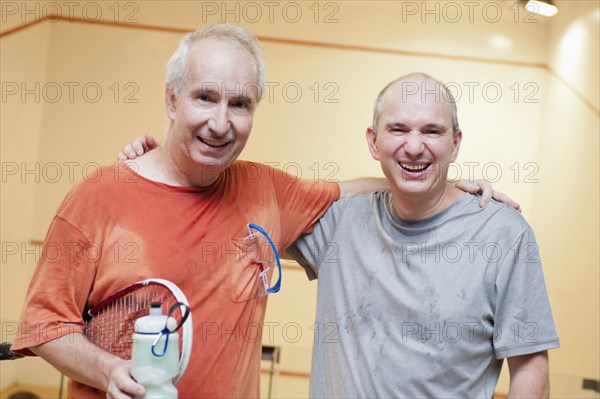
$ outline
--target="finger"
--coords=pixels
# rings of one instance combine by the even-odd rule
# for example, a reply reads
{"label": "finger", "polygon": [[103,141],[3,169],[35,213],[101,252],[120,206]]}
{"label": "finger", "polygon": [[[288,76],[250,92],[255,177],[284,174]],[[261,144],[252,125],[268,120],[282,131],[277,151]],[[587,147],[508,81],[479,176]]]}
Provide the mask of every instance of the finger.
{"label": "finger", "polygon": [[137,383],[133,380],[129,379],[125,382],[124,386],[120,387],[123,391],[128,393],[132,395],[132,396],[136,398],[140,398],[145,396],[146,392],[145,388],[141,385]]}
{"label": "finger", "polygon": [[120,152],[117,157],[117,160],[120,161],[126,161],[127,159],[127,158],[123,152]]}
{"label": "finger", "polygon": [[152,134],[148,134],[145,136],[146,146],[149,149],[153,149],[157,147],[158,145],[157,141],[155,139]]}
{"label": "finger", "polygon": [[137,138],[132,141],[131,145],[137,156],[139,156],[143,155],[145,151],[144,144],[144,139],[142,138]]}
{"label": "finger", "polygon": [[505,203],[513,208],[521,213],[521,209],[520,204],[513,200],[502,192],[494,191],[493,198],[498,201],[501,202]]}
{"label": "finger", "polygon": [[129,143],[123,147],[122,152],[126,155],[127,155],[133,151],[132,145]]}
{"label": "finger", "polygon": [[130,375],[126,375],[128,376],[115,379],[108,392],[115,398],[126,398],[141,397],[145,396],[145,388],[141,385],[136,382]]}
{"label": "finger", "polygon": [[145,387],[137,382],[131,375],[128,367],[127,370],[126,376],[118,380],[118,385],[119,389],[123,391],[133,395],[135,397],[141,397],[145,396],[146,392]]}
{"label": "finger", "polygon": [[494,191],[490,183],[484,180],[480,180],[472,181],[460,179],[454,184],[458,188],[464,191],[475,194],[481,194],[480,203],[480,207],[482,207],[489,202],[493,195]]}
{"label": "finger", "polygon": [[137,158],[137,156],[131,144],[128,144],[123,147],[122,152],[126,157],[128,159],[133,159]]}
{"label": "finger", "polygon": [[494,192],[490,184],[480,185],[481,191],[480,207],[482,207],[486,205],[492,197]]}
{"label": "finger", "polygon": [[115,387],[111,388],[110,388],[106,395],[107,399],[133,399],[133,397],[128,395],[124,392]]}
{"label": "finger", "polygon": [[123,398],[137,398],[144,397],[146,392],[144,387],[142,385],[138,384],[131,379],[122,382],[119,387],[121,393]]}

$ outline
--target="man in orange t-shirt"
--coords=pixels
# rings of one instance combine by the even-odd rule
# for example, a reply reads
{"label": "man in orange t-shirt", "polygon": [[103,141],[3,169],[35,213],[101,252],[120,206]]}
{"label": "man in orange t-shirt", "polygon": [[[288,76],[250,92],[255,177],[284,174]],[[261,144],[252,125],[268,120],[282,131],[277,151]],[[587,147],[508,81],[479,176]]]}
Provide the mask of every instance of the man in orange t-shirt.
{"label": "man in orange t-shirt", "polygon": [[[285,249],[317,220],[340,195],[339,185],[303,181],[261,164],[236,161],[250,134],[254,111],[264,84],[264,68],[260,49],[253,35],[241,28],[219,23],[186,35],[169,62],[165,95],[170,128],[165,146],[136,160],[101,169],[75,186],[61,205],[48,232],[45,246],[60,254],[44,257],[38,266],[27,295],[20,332],[13,344],[13,351],[39,355],[72,379],[69,392],[72,397],[122,397],[143,396],[145,389],[130,377],[129,362],[103,351],[84,339],[82,314],[84,310],[126,285],[150,277],[167,279],[178,285],[187,296],[194,315],[194,349],[186,372],[178,387],[180,397],[259,397],[261,340],[245,336],[249,326],[262,326],[267,298],[257,296],[257,267],[249,264],[250,255],[241,257],[234,245],[248,234],[248,223],[254,223],[264,228],[281,249]],[[95,256],[87,250],[92,247],[98,251]]]}

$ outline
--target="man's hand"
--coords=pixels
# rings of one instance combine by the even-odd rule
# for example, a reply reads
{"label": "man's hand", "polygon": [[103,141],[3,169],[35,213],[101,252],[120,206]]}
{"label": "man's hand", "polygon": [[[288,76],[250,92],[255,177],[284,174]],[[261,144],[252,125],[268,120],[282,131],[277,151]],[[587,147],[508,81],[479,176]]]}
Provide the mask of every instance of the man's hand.
{"label": "man's hand", "polygon": [[159,145],[151,134],[147,134],[145,137],[141,137],[135,138],[132,142],[125,145],[120,153],[118,154],[117,159],[120,161],[131,160],[136,158],[153,149],[157,148]]}
{"label": "man's hand", "polygon": [[107,399],[127,399],[135,397],[143,397],[145,394],[145,389],[134,381],[130,374],[130,365],[129,361],[123,361],[111,370],[109,377],[109,381],[107,389]]}
{"label": "man's hand", "polygon": [[104,351],[90,342],[80,333],[73,333],[60,337],[53,341],[29,348],[34,354],[41,357],[62,373],[72,379],[107,392],[107,398],[124,398],[143,397],[145,393],[145,388],[134,380],[130,373],[130,361],[121,358]]}
{"label": "man's hand", "polygon": [[491,183],[485,180],[462,180],[462,179],[455,182],[455,186],[463,191],[475,194],[481,193],[480,207],[482,207],[492,198],[499,202],[505,203],[520,212],[522,211],[519,204],[506,195],[498,191],[493,190]]}

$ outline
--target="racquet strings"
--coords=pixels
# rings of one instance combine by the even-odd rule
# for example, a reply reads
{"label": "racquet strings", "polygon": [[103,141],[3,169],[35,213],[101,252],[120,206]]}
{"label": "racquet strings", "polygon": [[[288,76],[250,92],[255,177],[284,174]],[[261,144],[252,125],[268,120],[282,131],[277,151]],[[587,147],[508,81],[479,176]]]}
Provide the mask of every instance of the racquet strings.
{"label": "racquet strings", "polygon": [[[169,309],[177,300],[171,291],[163,285],[157,284],[151,284],[145,285],[139,284],[139,286],[131,287],[121,295],[118,295],[99,309],[95,310],[91,318],[85,322],[85,334],[88,339],[97,346],[110,353],[125,359],[130,359],[132,351],[134,327],[135,319],[148,315],[152,302],[162,302],[162,313],[166,315]],[[171,315],[181,321],[181,313],[179,309]]]}

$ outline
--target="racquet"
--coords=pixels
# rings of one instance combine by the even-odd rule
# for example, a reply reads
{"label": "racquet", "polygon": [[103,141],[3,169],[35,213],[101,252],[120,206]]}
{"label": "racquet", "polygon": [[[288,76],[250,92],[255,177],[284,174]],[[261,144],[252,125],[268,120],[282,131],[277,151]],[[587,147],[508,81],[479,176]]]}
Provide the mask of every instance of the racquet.
{"label": "racquet", "polygon": [[86,311],[84,315],[85,328],[84,333],[88,340],[105,351],[127,360],[131,359],[133,342],[134,324],[136,319],[148,315],[152,302],[162,302],[162,313],[166,315],[175,304],[180,303],[170,315],[182,326],[179,331],[180,339],[179,347],[180,351],[179,372],[175,380],[177,384],[185,372],[189,362],[192,346],[192,318],[189,312],[189,304],[183,292],[172,282],[162,279],[153,278],[137,282],[122,289],[111,295]]}

